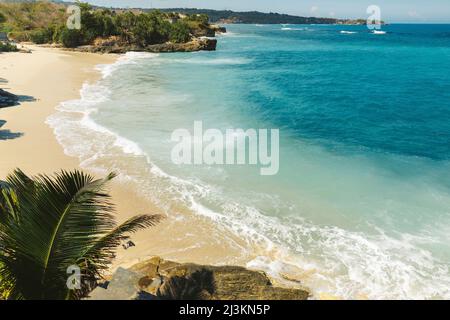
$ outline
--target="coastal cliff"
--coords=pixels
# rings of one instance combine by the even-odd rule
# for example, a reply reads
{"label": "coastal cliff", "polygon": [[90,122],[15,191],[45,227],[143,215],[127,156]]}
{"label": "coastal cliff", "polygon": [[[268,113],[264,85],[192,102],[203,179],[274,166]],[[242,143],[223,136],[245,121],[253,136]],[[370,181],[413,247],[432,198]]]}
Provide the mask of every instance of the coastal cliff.
{"label": "coastal cliff", "polygon": [[212,51],[216,50],[217,43],[217,39],[201,38],[195,38],[187,43],[175,43],[169,42],[144,46],[124,44],[116,41],[113,39],[102,39],[94,44],[92,45],[81,46],[74,48],[66,48],[66,50],[83,52],[100,53],[111,53],[122,54],[130,51],[141,52],[163,53],[164,52],[184,52],[207,51]]}
{"label": "coastal cliff", "polygon": [[[140,10],[99,8],[83,2],[77,3],[80,13],[81,24],[77,26],[68,25],[67,22],[69,17],[66,13],[66,5],[62,3],[42,2],[24,2],[22,3],[0,3],[0,14],[5,17],[0,24],[0,30],[7,30],[9,39],[19,42],[30,42],[58,46],[78,51],[113,53],[124,53],[128,51],[168,52],[212,51],[216,49],[217,41],[212,38],[218,33],[226,33],[226,28],[211,24],[208,16],[199,14],[189,15],[174,12],[164,13],[158,10],[147,12]],[[28,12],[32,12],[40,19],[34,19]]]}
{"label": "coastal cliff", "polygon": [[137,264],[128,269],[119,268],[108,281],[99,286],[91,292],[88,299],[95,300],[186,300],[190,299],[205,300],[306,300],[311,295],[305,288],[287,288],[275,286],[264,272],[249,270],[243,267],[233,266],[209,266],[186,263],[184,264],[165,260],[155,257]]}

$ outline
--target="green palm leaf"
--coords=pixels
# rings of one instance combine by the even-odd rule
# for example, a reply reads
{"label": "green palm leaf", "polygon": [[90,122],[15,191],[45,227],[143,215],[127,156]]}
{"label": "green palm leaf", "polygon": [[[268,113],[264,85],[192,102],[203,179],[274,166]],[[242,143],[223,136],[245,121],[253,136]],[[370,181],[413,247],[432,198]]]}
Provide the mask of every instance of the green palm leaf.
{"label": "green palm leaf", "polygon": [[[114,217],[114,207],[109,196],[104,190],[105,184],[116,176],[112,173],[103,179],[96,180],[91,176],[78,171],[69,172],[63,171],[52,177],[41,175],[34,178],[27,177],[21,170],[17,170],[1,185],[0,206],[0,277],[4,283],[8,283],[9,298],[23,299],[60,299],[81,297],[93,287],[103,271],[107,269],[113,258],[115,250],[120,243],[128,238],[129,234],[153,225],[159,221],[161,217],[154,215],[144,215],[133,218],[117,227]],[[79,265],[82,273],[82,289],[70,291],[66,286],[68,266]]]}

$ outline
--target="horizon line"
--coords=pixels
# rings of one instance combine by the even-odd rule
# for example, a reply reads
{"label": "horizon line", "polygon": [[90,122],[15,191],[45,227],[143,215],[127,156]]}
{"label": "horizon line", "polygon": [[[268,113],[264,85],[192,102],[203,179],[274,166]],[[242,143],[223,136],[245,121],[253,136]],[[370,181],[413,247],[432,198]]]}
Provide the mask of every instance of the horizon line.
{"label": "horizon line", "polygon": [[[271,11],[265,11],[255,10],[243,11],[228,9],[213,9],[209,8],[187,7],[142,7],[120,6],[115,6],[113,5],[109,6],[99,5],[88,3],[95,7],[104,8],[122,9],[137,10],[158,10],[162,9],[166,10],[171,9],[183,9],[200,10],[223,11],[228,11],[238,13],[249,13],[254,12],[266,14],[272,14],[285,15],[293,17],[306,18],[328,19],[345,20],[365,20],[368,18],[351,18],[316,16],[300,15],[288,13],[279,12]],[[425,21],[411,20],[391,20],[385,19],[384,22],[388,24],[450,24],[450,20],[429,20]],[[53,2],[58,3],[76,3],[75,1],[69,0],[50,0]]]}

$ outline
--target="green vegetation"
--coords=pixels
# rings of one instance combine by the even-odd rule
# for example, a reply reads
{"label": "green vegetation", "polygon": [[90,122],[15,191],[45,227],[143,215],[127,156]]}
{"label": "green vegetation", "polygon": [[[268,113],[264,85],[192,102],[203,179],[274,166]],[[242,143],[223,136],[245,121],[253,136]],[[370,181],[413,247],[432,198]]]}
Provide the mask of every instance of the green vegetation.
{"label": "green vegetation", "polygon": [[66,10],[64,6],[42,1],[38,1],[36,2],[6,3],[0,3],[0,14],[4,16],[6,21],[0,26],[0,32],[8,32],[10,37],[18,41],[31,41],[31,34],[38,31],[64,24],[66,19]]}
{"label": "green vegetation", "polygon": [[6,16],[0,12],[0,24],[4,23],[5,21],[6,23]]}
{"label": "green vegetation", "polygon": [[93,44],[99,39],[113,39],[120,44],[134,45],[144,47],[148,45],[165,43],[169,41],[177,43],[184,43],[190,41],[193,35],[197,35],[199,30],[209,29],[208,15],[193,15],[181,16],[177,13],[154,10],[148,12],[124,10],[112,10],[101,8],[94,8],[90,5],[85,3],[78,3],[81,10],[81,30],[69,30],[66,26],[67,15],[66,5],[43,1],[36,2],[8,3],[0,3],[0,21],[4,20],[0,27],[0,31],[8,32],[10,37],[17,41],[31,41],[39,44],[46,43],[59,43],[67,47]]}
{"label": "green vegetation", "polygon": [[189,31],[189,27],[187,23],[182,21],[177,21],[177,22],[173,24],[172,31],[170,34],[170,41],[176,43],[184,43],[188,41],[189,41],[190,35]]}
{"label": "green vegetation", "polygon": [[14,52],[18,51],[18,50],[17,46],[12,44],[6,43],[4,44],[0,42],[0,52]]}
{"label": "green vegetation", "polygon": [[[69,172],[62,171],[52,177],[44,175],[30,178],[21,171],[17,169],[13,174],[9,175],[6,182],[0,181],[0,299],[78,299],[83,297],[95,287],[114,257],[117,246],[128,239],[128,234],[153,225],[161,219],[158,215],[142,215],[134,217],[117,227],[113,214],[114,209],[109,196],[104,190],[105,184],[113,178],[113,173],[100,180],[95,180],[90,176],[77,171]],[[79,288],[68,289],[67,283],[76,285],[69,277],[72,273],[68,267],[77,266],[81,272],[81,283]]]}
{"label": "green vegetation", "polygon": [[[160,9],[164,12],[178,12],[183,14],[187,14],[192,16],[197,15],[209,17],[209,21],[214,23],[221,22],[251,24],[335,24],[352,22],[349,20],[344,20],[331,18],[309,17],[304,17],[275,13],[266,13],[254,11],[248,12],[237,12],[229,10],[192,9],[186,8],[172,8],[168,9]],[[354,23],[365,23],[365,20],[358,20]]]}

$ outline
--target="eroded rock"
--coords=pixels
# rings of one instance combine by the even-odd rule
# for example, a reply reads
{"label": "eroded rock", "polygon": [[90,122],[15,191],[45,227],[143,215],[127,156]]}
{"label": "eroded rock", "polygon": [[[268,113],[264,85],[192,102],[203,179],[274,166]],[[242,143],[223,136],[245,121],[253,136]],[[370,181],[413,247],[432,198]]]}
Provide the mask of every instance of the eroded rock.
{"label": "eroded rock", "polygon": [[139,286],[139,280],[142,276],[142,274],[125,269],[119,268],[113,275],[111,279],[107,284],[103,286],[99,286],[90,293],[88,299],[93,300],[141,300],[145,299],[156,298],[155,297],[146,292],[142,292]]}
{"label": "eroded rock", "polygon": [[[174,262],[166,261],[156,257],[136,265],[129,269],[142,274],[146,279],[162,277],[162,283],[159,289],[159,293],[166,291],[165,285],[174,278],[181,282],[179,279],[191,279],[196,273],[203,272],[204,275],[199,278],[207,277],[207,272],[211,272],[214,284],[214,288],[213,292],[207,287],[209,284],[202,284],[198,289],[204,291],[201,297],[214,300],[306,300],[309,296],[309,292],[303,288],[287,288],[274,286],[272,282],[264,272],[249,270],[243,267],[233,266],[209,266],[193,264],[181,264]],[[185,284],[181,283],[181,287]]]}
{"label": "eroded rock", "polygon": [[79,47],[65,50],[98,53],[111,53],[122,54],[130,51],[159,53],[170,52],[185,52],[208,51],[212,51],[216,50],[217,43],[217,39],[201,38],[195,38],[191,41],[186,43],[173,43],[169,42],[160,44],[149,45],[144,47],[141,46],[124,44],[118,42],[113,39],[108,39],[96,41],[96,43],[92,45],[81,46]]}
{"label": "eroded rock", "polygon": [[249,270],[243,267],[235,266],[210,266],[187,263],[183,264],[155,257],[137,264],[128,269],[119,268],[112,276],[109,283],[92,291],[88,299],[99,300],[142,300],[165,299],[190,300],[194,299],[207,300],[306,300],[310,295],[308,291],[299,285],[295,288],[287,288],[274,285],[265,272]]}

